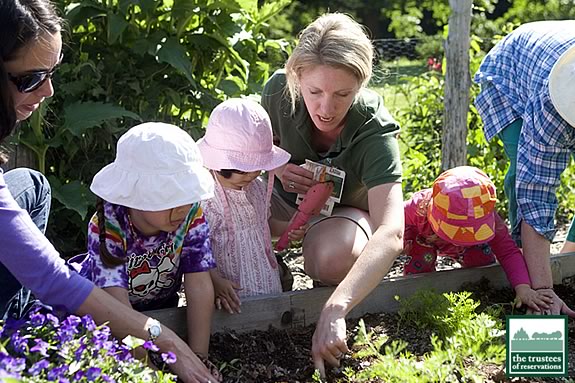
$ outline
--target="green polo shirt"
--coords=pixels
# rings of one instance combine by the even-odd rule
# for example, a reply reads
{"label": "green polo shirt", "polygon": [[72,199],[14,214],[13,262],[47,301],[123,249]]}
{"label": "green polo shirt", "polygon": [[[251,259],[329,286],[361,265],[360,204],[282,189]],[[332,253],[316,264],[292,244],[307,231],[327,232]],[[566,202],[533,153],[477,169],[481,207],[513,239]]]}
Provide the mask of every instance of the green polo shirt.
{"label": "green polo shirt", "polygon": [[[270,116],[274,133],[274,138],[280,147],[291,153],[290,162],[299,165],[304,163],[306,159],[336,167],[346,172],[341,204],[368,211],[368,189],[386,183],[401,182],[401,164],[399,146],[397,140],[399,127],[384,106],[382,97],[373,91],[362,88],[348,113],[345,126],[337,140],[327,153],[317,153],[311,146],[311,135],[313,123],[303,101],[298,103],[292,115],[290,102],[286,87],[285,71],[281,70],[275,73],[265,85],[262,95],[262,104]],[[284,199],[295,205],[296,194],[285,192],[277,177],[274,187]]]}

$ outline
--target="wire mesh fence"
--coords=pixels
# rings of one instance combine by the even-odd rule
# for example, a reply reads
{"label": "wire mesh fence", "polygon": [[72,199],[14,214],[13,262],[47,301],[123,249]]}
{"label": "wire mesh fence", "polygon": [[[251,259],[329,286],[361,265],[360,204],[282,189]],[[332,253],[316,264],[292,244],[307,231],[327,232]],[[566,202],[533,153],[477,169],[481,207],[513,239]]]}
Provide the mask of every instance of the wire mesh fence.
{"label": "wire mesh fence", "polygon": [[382,95],[387,106],[392,112],[408,103],[407,96],[402,86],[406,81],[406,77],[417,76],[429,71],[442,72],[443,46],[443,39],[437,36],[422,38],[388,39],[378,39],[373,41],[376,54],[374,69],[370,87]]}

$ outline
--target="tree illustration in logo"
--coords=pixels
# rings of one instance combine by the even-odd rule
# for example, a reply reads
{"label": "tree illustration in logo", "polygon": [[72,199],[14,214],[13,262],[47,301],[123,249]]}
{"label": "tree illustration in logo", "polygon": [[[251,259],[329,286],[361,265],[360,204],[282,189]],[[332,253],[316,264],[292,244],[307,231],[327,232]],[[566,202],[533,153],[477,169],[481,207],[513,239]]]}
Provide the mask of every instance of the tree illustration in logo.
{"label": "tree illustration in logo", "polygon": [[563,344],[562,340],[563,333],[560,331],[555,331],[550,333],[542,332],[535,332],[530,336],[522,327],[517,331],[516,331],[511,342],[514,351],[563,351]]}
{"label": "tree illustration in logo", "polygon": [[520,328],[515,334],[513,338],[513,339],[518,340],[526,340],[530,339],[529,336],[526,331],[522,328]]}

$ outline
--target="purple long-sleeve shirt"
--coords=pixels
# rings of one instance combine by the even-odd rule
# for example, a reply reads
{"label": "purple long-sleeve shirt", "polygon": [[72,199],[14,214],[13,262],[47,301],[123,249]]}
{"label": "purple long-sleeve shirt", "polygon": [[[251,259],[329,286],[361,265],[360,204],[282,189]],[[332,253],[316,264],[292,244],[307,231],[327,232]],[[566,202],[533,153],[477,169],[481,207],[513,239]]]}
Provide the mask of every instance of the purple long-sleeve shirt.
{"label": "purple long-sleeve shirt", "polygon": [[0,168],[0,261],[22,285],[28,288],[44,303],[58,307],[62,307],[71,312],[75,312],[88,296],[93,288],[93,284],[68,268],[56,250],[52,245],[35,225],[25,210],[21,209],[15,201],[7,188],[2,170]]}

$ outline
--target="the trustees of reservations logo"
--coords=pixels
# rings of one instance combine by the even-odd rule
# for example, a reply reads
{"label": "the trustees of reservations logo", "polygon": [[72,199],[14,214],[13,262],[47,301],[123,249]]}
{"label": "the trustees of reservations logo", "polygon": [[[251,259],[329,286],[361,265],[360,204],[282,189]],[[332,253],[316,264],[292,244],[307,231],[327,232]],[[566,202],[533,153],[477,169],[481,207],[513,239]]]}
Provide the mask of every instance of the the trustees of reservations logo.
{"label": "the trustees of reservations logo", "polygon": [[553,316],[524,315],[520,316],[507,316],[507,343],[506,373],[507,377],[556,377],[567,376],[568,368],[568,343],[567,316]]}

